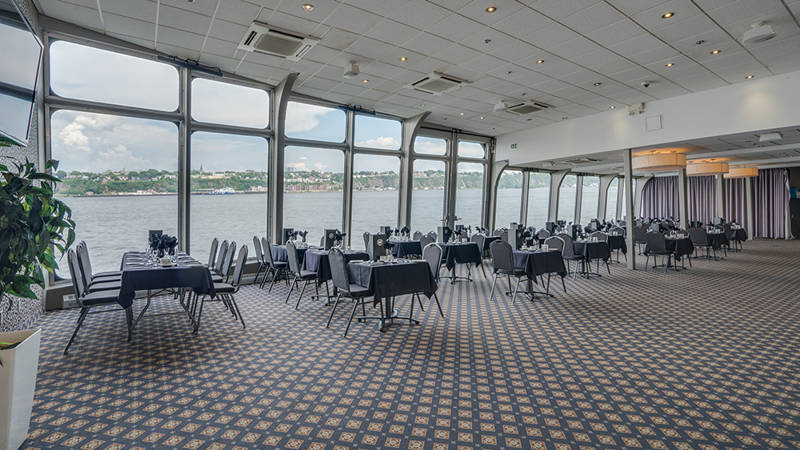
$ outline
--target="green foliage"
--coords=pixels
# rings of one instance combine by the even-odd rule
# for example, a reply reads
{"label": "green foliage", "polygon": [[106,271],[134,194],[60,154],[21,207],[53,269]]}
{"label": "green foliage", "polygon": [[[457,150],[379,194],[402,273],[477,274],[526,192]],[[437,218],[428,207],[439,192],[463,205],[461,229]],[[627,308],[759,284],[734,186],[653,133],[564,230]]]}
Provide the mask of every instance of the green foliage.
{"label": "green foliage", "polygon": [[[37,298],[31,287],[34,283],[44,288],[44,277],[42,269],[52,273],[59,267],[53,253],[55,248],[63,255],[75,240],[75,223],[71,217],[71,211],[68,206],[54,197],[54,189],[60,179],[44,172],[38,172],[32,162],[27,161],[23,164],[14,162],[12,169],[0,163],[0,298],[7,294],[25,298]],[[46,169],[57,170],[58,162],[51,160],[46,163]]]}

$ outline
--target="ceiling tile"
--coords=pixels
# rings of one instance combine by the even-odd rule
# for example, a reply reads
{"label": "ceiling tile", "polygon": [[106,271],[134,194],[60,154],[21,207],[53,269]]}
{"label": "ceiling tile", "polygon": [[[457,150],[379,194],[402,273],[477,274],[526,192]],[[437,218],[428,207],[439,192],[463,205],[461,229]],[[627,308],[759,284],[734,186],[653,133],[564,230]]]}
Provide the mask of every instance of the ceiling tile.
{"label": "ceiling tile", "polygon": [[326,24],[342,29],[356,33],[362,34],[367,32],[381,20],[381,17],[368,11],[345,4],[340,4],[330,16],[326,19]]}

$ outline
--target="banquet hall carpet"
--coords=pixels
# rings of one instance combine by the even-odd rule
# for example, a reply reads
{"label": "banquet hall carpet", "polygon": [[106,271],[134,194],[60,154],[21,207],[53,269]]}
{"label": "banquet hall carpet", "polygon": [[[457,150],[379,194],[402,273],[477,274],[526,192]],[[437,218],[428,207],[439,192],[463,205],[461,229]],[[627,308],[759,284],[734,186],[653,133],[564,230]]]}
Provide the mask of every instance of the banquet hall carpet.
{"label": "banquet hall carpet", "polygon": [[[136,329],[133,343],[126,343],[122,311],[89,316],[68,357],[61,355],[78,315],[77,310],[50,312],[39,320],[43,334],[33,418],[25,447],[38,448],[366,448],[683,448],[800,447],[800,242],[754,241],[721,262],[696,260],[692,269],[678,273],[627,271],[622,264],[612,264],[612,276],[567,282],[567,295],[553,282],[555,298],[489,300],[490,280],[480,275],[476,283],[442,283],[439,293],[445,318],[426,300],[420,326],[397,325],[380,334],[373,324],[353,324],[348,337],[342,337],[350,306],[339,307],[330,329],[324,328],[330,308],[306,299],[297,310],[284,303],[285,285],[277,286],[272,295],[248,285],[236,296],[248,326],[245,331],[218,303],[206,307],[200,333],[194,336],[184,315],[147,315]],[[155,303],[155,312],[175,311],[179,306],[168,297]],[[398,308],[408,309],[404,298]]]}

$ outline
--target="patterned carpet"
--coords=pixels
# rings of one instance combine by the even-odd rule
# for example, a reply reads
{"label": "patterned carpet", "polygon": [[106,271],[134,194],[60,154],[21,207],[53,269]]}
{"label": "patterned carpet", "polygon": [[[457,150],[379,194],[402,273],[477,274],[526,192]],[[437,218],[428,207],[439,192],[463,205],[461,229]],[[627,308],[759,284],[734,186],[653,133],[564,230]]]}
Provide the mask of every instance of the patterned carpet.
{"label": "patterned carpet", "polygon": [[[130,344],[125,341],[123,312],[90,316],[68,358],[61,355],[78,315],[77,310],[48,313],[39,320],[43,331],[39,376],[28,445],[32,448],[272,448],[458,448],[681,448],[800,447],[800,242],[756,241],[722,261],[695,261],[693,269],[678,273],[629,272],[620,264],[612,264],[612,276],[567,282],[568,295],[555,286],[556,298],[511,301],[506,296],[490,303],[488,279],[439,287],[445,319],[427,302],[419,326],[398,325],[382,335],[370,324],[354,324],[347,338],[341,337],[350,308],[340,307],[329,330],[324,327],[329,308],[308,299],[296,310],[284,304],[285,286],[270,294],[248,285],[237,297],[248,326],[243,331],[219,303],[207,307],[200,333],[194,336],[185,316],[145,316]],[[156,303],[155,312],[174,311],[179,307],[169,298]],[[407,309],[407,299],[401,300],[398,309]]]}

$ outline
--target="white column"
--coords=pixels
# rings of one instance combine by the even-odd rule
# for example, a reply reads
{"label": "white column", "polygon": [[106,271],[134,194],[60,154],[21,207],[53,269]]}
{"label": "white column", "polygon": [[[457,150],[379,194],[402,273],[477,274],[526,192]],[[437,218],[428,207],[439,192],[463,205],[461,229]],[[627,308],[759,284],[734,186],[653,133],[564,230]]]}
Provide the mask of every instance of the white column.
{"label": "white column", "polygon": [[563,180],[570,171],[568,170],[564,170],[551,173],[549,201],[548,221],[553,222],[557,221],[558,211],[558,204],[560,187]]}
{"label": "white column", "polygon": [[716,217],[720,217],[725,219],[727,222],[729,219],[727,213],[725,209],[725,196],[723,175],[718,173],[715,177],[715,184],[716,182],[715,191],[715,209]]}
{"label": "white column", "polygon": [[635,245],[633,237],[633,227],[634,223],[633,219],[634,203],[633,178],[632,171],[632,151],[629,149],[625,151],[624,161],[625,165],[625,175],[623,179],[625,194],[626,228],[626,243],[631,255],[627,260],[627,268],[634,271],[636,267],[636,258]]}
{"label": "white column", "polygon": [[678,172],[679,209],[679,217],[682,229],[688,230],[688,212],[687,181],[686,168],[682,168]]}

